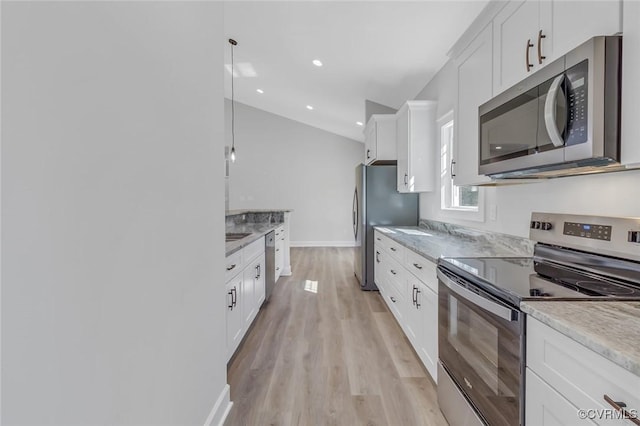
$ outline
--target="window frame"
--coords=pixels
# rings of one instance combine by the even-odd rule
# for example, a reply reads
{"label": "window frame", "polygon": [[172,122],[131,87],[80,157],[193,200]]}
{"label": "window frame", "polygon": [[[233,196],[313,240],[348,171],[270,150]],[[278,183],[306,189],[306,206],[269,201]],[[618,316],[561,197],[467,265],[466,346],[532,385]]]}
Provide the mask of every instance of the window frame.
{"label": "window frame", "polygon": [[[438,131],[439,169],[440,210],[442,214],[460,219],[484,222],[485,219],[484,188],[477,186],[478,194],[478,204],[476,207],[468,206],[459,206],[459,197],[454,201],[454,195],[462,187],[454,185],[454,180],[451,174],[451,159],[454,158],[454,153],[456,149],[456,125],[453,111],[449,111],[437,120]],[[444,134],[446,128],[449,133],[449,139],[446,143],[447,145],[445,148]]]}

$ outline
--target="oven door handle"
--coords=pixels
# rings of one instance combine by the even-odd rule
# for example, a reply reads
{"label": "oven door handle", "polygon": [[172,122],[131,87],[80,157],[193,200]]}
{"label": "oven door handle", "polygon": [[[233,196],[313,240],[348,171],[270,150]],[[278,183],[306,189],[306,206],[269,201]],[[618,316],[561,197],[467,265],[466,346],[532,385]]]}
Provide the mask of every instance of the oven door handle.
{"label": "oven door handle", "polygon": [[461,286],[452,280],[439,270],[437,270],[437,276],[440,281],[454,293],[477,306],[509,322],[516,321],[519,319],[519,311],[507,307],[491,301]]}

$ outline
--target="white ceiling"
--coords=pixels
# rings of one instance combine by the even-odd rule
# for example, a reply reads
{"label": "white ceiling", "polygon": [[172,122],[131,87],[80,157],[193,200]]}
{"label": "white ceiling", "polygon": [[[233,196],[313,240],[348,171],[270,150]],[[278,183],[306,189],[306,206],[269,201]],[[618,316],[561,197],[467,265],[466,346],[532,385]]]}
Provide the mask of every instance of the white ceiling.
{"label": "white ceiling", "polygon": [[[231,1],[224,4],[225,41],[225,77],[226,97],[231,99],[230,69],[231,59],[229,38],[234,38],[239,43],[234,49],[236,77],[234,81],[235,100],[316,127],[357,140],[363,141],[362,129],[355,122],[365,120],[364,100],[368,99],[398,109],[406,99],[413,99],[447,60],[446,53],[485,6],[488,1],[360,1],[352,2],[314,1]],[[315,59],[320,59],[324,65],[318,68],[311,63]],[[311,112],[306,105],[314,106]],[[256,93],[261,88],[265,94]]]}

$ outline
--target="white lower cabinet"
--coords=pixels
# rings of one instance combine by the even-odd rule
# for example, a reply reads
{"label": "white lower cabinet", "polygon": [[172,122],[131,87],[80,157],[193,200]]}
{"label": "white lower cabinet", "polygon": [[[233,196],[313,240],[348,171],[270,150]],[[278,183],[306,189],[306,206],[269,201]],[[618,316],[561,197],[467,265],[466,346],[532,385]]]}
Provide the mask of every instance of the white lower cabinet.
{"label": "white lower cabinet", "polygon": [[243,274],[240,273],[226,283],[227,300],[226,323],[226,342],[228,358],[235,350],[242,339],[244,326],[242,308],[242,298],[237,297],[242,294],[243,280]]}
{"label": "white lower cabinet", "polygon": [[264,252],[246,266],[243,272],[243,280],[242,299],[248,303],[243,303],[242,309],[243,313],[244,323],[247,328],[251,325],[260,307],[264,301],[265,295],[265,282],[263,274],[265,261],[265,255]]}
{"label": "white lower cabinet", "polygon": [[277,281],[282,274],[285,266],[284,251],[285,253],[285,232],[284,227],[278,227],[275,232],[275,271],[275,281]]}
{"label": "white lower cabinet", "polygon": [[[528,368],[526,370],[526,401],[525,424],[529,425],[546,426],[573,425],[579,422],[577,408]],[[582,421],[586,425],[594,423],[590,421]]]}
{"label": "white lower cabinet", "polygon": [[[527,425],[588,425],[592,424],[622,426],[632,424],[629,420],[616,418],[614,408],[605,398],[626,404],[626,409],[633,413],[640,411],[640,377],[614,363],[581,344],[533,318],[527,317],[527,361],[525,417]],[[580,413],[586,413],[587,419],[580,418]]]}
{"label": "white lower cabinet", "polygon": [[[226,337],[227,359],[231,358],[257,314],[265,299],[265,242],[263,237],[248,245],[241,250],[227,257],[226,309]],[[237,272],[232,278],[228,278],[230,272]]]}
{"label": "white lower cabinet", "polygon": [[419,357],[421,361],[436,383],[438,351],[437,345],[438,303],[436,265],[431,261],[404,247],[376,230],[374,252],[376,257],[374,271],[375,281],[383,298],[403,330]]}

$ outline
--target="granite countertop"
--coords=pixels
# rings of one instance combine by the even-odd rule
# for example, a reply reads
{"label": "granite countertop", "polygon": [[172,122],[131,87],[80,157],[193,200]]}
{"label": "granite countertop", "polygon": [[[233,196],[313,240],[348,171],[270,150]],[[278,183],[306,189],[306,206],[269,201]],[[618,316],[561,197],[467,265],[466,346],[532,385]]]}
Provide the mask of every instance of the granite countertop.
{"label": "granite countertop", "polygon": [[251,213],[261,213],[284,212],[291,212],[294,210],[292,209],[237,209],[233,210],[227,210],[225,213],[226,216],[238,215],[242,214]]}
{"label": "granite countertop", "polygon": [[529,301],[521,303],[521,309],[526,313],[599,354],[634,374],[640,377],[640,302],[610,301]]}
{"label": "granite countertop", "polygon": [[529,256],[529,253],[522,249],[516,239],[512,239],[507,236],[503,238],[494,234],[489,238],[483,233],[477,234],[470,232],[466,236],[459,233],[455,234],[438,230],[412,226],[375,226],[376,230],[404,246],[434,262],[440,257],[508,257]]}
{"label": "granite countertop", "polygon": [[283,225],[282,223],[273,223],[264,222],[260,223],[248,223],[229,225],[226,228],[225,233],[250,233],[250,235],[239,240],[235,241],[226,242],[226,257],[234,253],[258,239],[263,237],[271,231]]}

